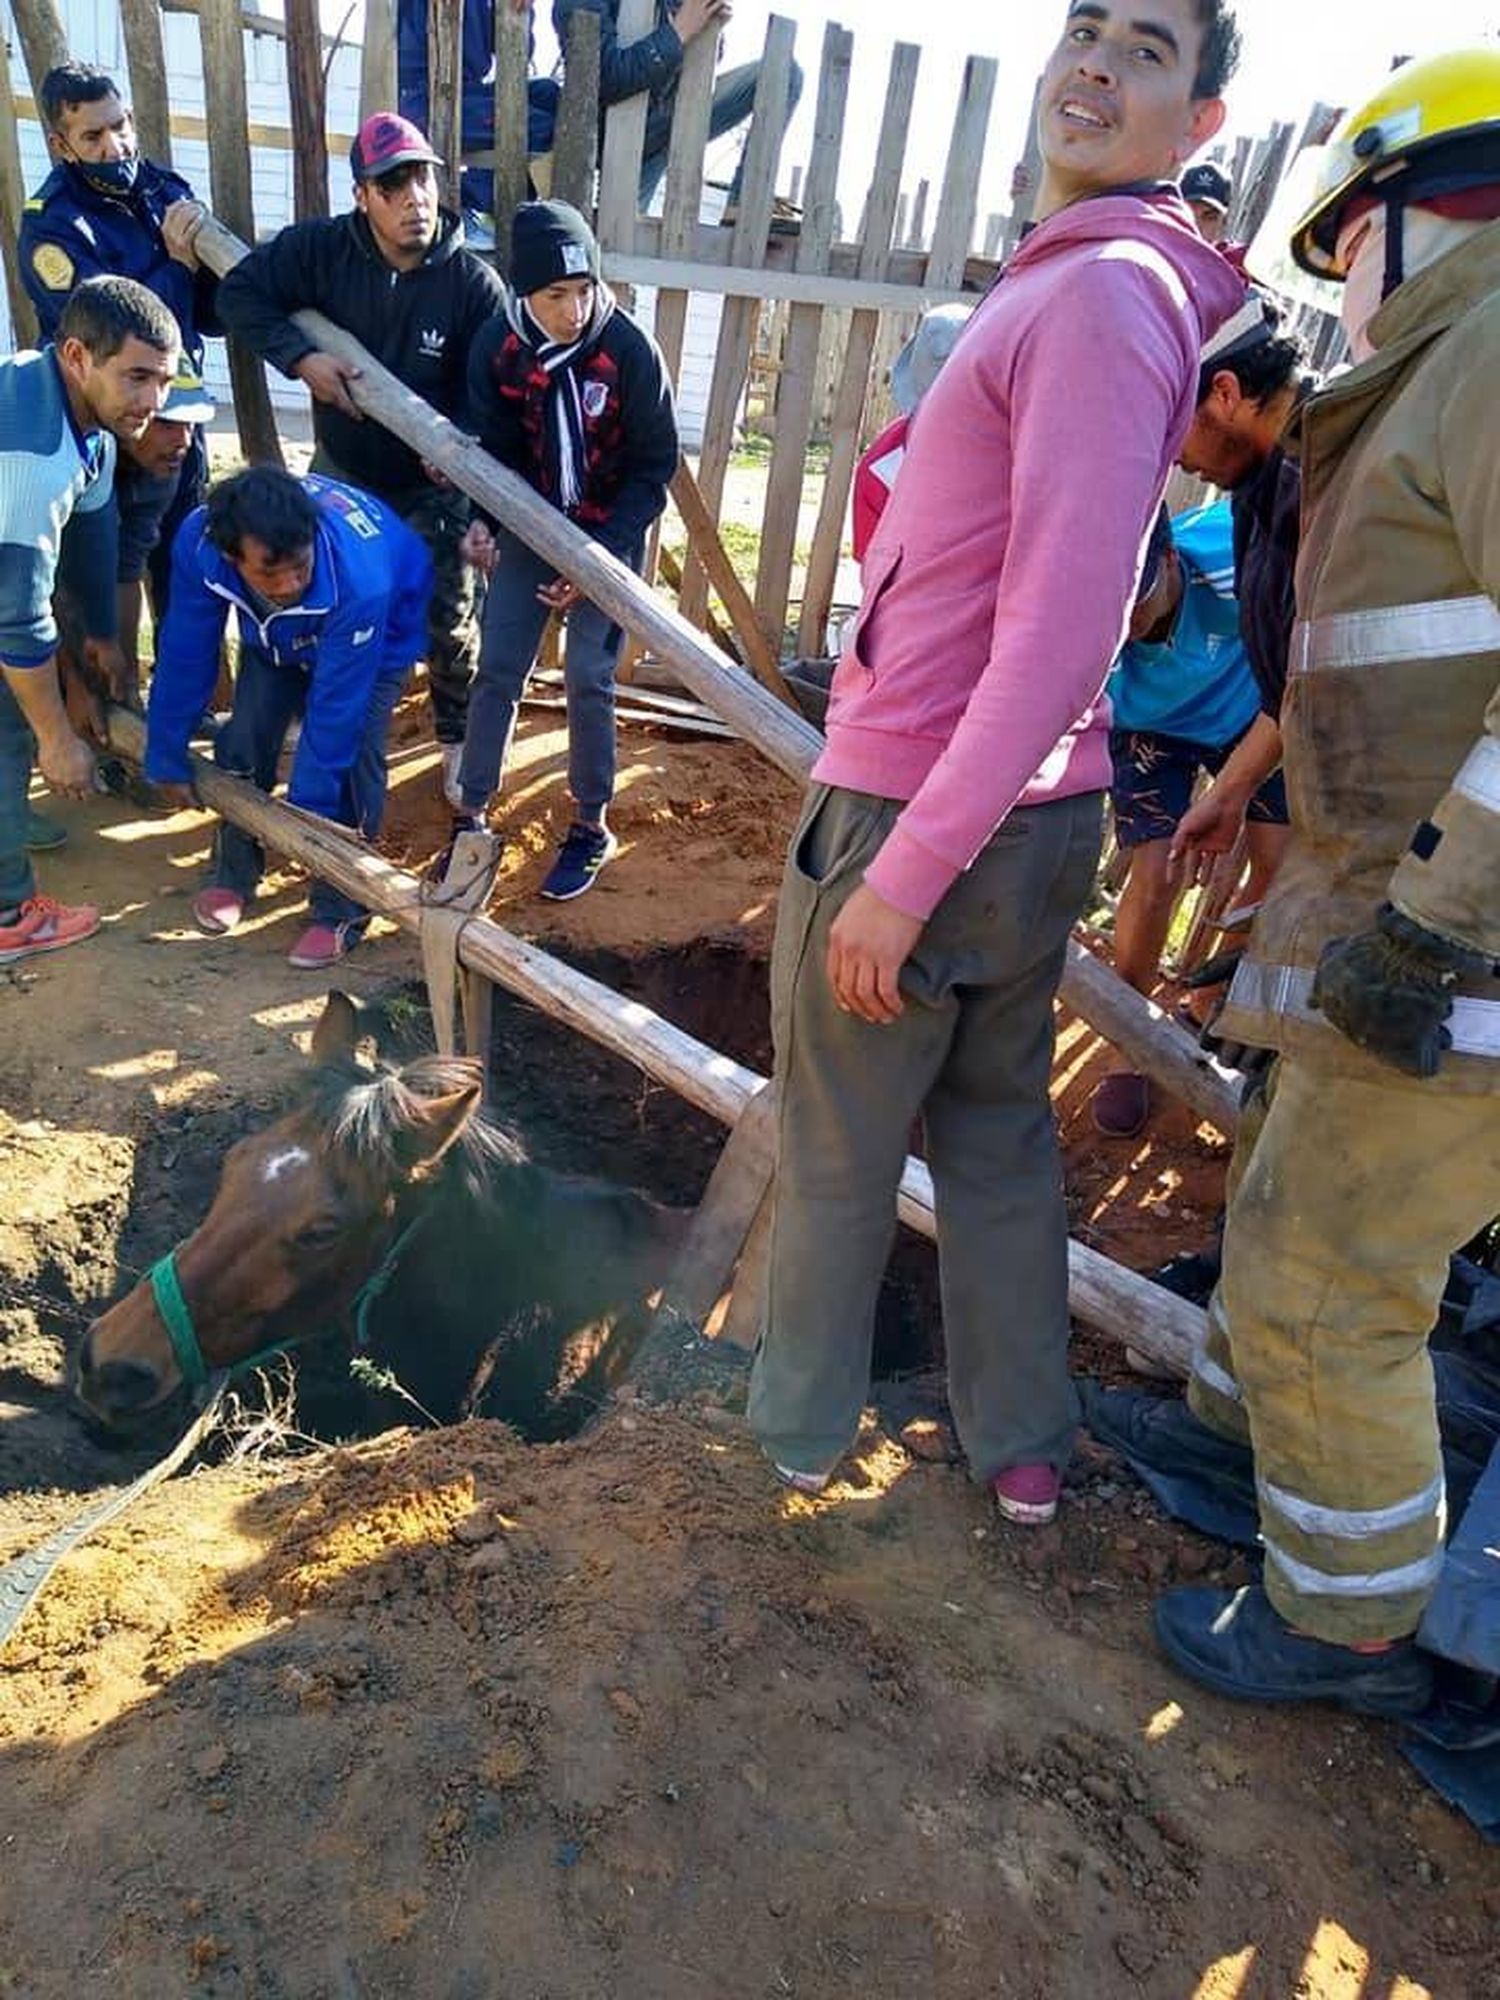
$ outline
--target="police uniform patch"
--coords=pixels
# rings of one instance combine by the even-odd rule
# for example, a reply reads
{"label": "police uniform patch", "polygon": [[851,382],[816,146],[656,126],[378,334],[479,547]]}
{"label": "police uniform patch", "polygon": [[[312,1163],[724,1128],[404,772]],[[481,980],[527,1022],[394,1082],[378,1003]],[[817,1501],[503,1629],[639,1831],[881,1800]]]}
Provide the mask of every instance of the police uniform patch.
{"label": "police uniform patch", "polygon": [[33,268],[38,279],[48,290],[59,291],[71,290],[75,280],[75,267],[73,261],[59,245],[48,242],[38,245],[32,255]]}

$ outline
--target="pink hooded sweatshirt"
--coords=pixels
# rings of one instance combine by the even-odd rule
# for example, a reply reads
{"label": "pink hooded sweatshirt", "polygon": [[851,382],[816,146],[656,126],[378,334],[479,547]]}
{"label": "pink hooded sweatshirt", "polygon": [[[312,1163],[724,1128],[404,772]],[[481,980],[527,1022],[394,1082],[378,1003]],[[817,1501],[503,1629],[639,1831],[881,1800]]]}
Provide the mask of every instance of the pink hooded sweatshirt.
{"label": "pink hooded sweatshirt", "polygon": [[996,288],[981,304],[912,421],[903,468],[864,561],[862,609],[833,683],[825,746],[814,779],[907,803],[865,879],[882,899],[924,920],[1015,807],[1105,788],[1110,776],[1105,678],[1122,644],[1149,528],[1195,408],[1200,346],[1244,300],[1245,282],[1197,233],[1181,199],[1166,194],[1100,196],[1060,210],[1025,239]]}

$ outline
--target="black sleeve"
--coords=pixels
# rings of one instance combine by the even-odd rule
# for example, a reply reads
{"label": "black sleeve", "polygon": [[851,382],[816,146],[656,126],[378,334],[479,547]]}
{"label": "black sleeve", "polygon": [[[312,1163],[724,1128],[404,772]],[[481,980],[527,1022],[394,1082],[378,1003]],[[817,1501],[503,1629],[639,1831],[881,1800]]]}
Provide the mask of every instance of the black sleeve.
{"label": "black sleeve", "polygon": [[670,20],[665,20],[646,36],[621,48],[618,39],[615,14],[605,0],[553,0],[553,21],[560,49],[566,54],[568,22],[579,11],[595,12],[600,18],[600,104],[602,109],[645,91],[660,93],[681,71],[684,46]]}
{"label": "black sleeve", "polygon": [[456,302],[457,327],[456,333],[464,348],[472,354],[474,345],[489,322],[503,311],[505,296],[504,284],[494,266],[476,253],[465,251],[460,253],[464,273],[462,294]]}
{"label": "black sleeve", "polygon": [[217,296],[218,316],[226,332],[235,336],[289,377],[303,357],[316,351],[316,344],[292,322],[291,313],[304,307],[328,311],[334,303],[328,297],[334,275],[334,233],[342,228],[342,222],[314,221],[291,225],[254,250],[220,280]]}
{"label": "black sleeve", "polygon": [[659,348],[643,330],[626,321],[631,336],[620,355],[620,394],[627,478],[611,504],[608,520],[589,526],[594,538],[622,560],[631,560],[650,527],[666,507],[667,490],[680,462],[680,446],[671,381]]}
{"label": "black sleeve", "polygon": [[[468,365],[465,428],[479,439],[485,450],[502,464],[524,476],[525,442],[517,411],[496,392],[491,364],[509,329],[503,312],[494,314],[472,342]],[[495,516],[475,500],[474,515],[493,528],[499,525]]]}

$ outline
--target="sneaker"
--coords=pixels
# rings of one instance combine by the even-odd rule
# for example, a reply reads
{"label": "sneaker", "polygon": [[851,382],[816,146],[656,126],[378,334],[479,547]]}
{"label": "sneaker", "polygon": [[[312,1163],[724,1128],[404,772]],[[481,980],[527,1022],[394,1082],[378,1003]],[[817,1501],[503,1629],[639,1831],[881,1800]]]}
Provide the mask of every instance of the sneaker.
{"label": "sneaker", "polygon": [[830,1481],[831,1473],[814,1473],[802,1471],[773,1462],[773,1470],[777,1478],[782,1484],[799,1493],[814,1497],[824,1492]]}
{"label": "sneaker", "polygon": [[207,936],[227,935],[237,927],[243,915],[245,904],[244,898],[231,889],[215,885],[202,890],[192,899],[191,910],[196,927]]}
{"label": "sneaker", "polygon": [[1363,1652],[1298,1633],[1281,1618],[1260,1585],[1233,1590],[1196,1586],[1173,1590],[1158,1600],[1153,1618],[1159,1642],[1169,1658],[1188,1678],[1228,1698],[1271,1703],[1321,1699],[1346,1710],[1380,1716],[1414,1716],[1429,1706],[1433,1691],[1432,1662],[1408,1639],[1375,1652]]}
{"label": "sneaker", "polygon": [[1180,1398],[1158,1396],[1129,1389],[1107,1389],[1085,1379],[1078,1383],[1084,1426],[1097,1441],[1106,1445],[1134,1464],[1166,1478],[1189,1476],[1205,1480],[1213,1487],[1253,1507],[1256,1500],[1251,1446],[1224,1435],[1200,1421]]}
{"label": "sneaker", "polygon": [[1046,1525],[1055,1518],[1061,1485],[1061,1474],[1048,1463],[1032,1463],[1010,1467],[995,1476],[990,1485],[1002,1518],[1016,1524],[1034,1526]]}
{"label": "sneaker", "polygon": [[1121,1072],[1105,1077],[1094,1091],[1091,1106],[1092,1122],[1099,1133],[1106,1137],[1124,1139],[1134,1138],[1144,1131],[1151,1114],[1151,1086],[1148,1078],[1141,1073]]}
{"label": "sneaker", "polygon": [[12,964],[32,956],[63,948],[93,935],[100,926],[100,914],[95,906],[65,906],[48,897],[36,896],[25,901],[0,926],[0,965]]}
{"label": "sneaker", "polygon": [[55,850],[65,844],[68,838],[66,826],[32,809],[28,809],[25,839],[25,847],[32,852],[45,852]]}
{"label": "sneaker", "polygon": [[358,941],[358,934],[349,922],[334,925],[314,923],[307,927],[288,955],[287,963],[296,969],[320,971],[335,965],[350,952]]}
{"label": "sneaker", "polygon": [[464,813],[464,805],[460,782],[460,775],[465,745],[460,741],[455,743],[444,743],[440,745],[441,759],[442,789],[445,800],[455,813]]}
{"label": "sneaker", "polygon": [[570,828],[557,857],[540,890],[542,898],[559,901],[575,899],[591,888],[598,873],[618,852],[618,843],[613,833],[605,827],[576,823]]}

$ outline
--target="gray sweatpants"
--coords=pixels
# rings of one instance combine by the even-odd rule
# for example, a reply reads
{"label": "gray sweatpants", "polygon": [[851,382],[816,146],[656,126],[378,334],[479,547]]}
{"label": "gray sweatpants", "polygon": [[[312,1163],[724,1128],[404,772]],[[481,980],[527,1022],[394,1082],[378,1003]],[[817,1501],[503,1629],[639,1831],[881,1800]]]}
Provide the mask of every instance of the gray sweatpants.
{"label": "gray sweatpants", "polygon": [[824,1473],[852,1442],[867,1392],[876,1299],[894,1231],[896,1194],[914,1119],[922,1116],[935,1191],[943,1319],[952,1413],[974,1475],[984,1480],[1017,1463],[1066,1462],[1078,1411],[1067,1369],[1067,1220],[1049,1092],[1055,997],[1069,934],[1090,893],[1100,849],[1101,795],[1094,793],[1015,811],[935,910],[900,978],[905,1010],[893,1025],[875,1026],[837,1008],[825,967],[829,928],[894,824],[900,803],[814,785],[794,837],[781,892],[772,973],[773,1026],[781,1091],[778,1163],[767,1316],[752,1377],[748,1417],[765,1451],[779,1465]]}

